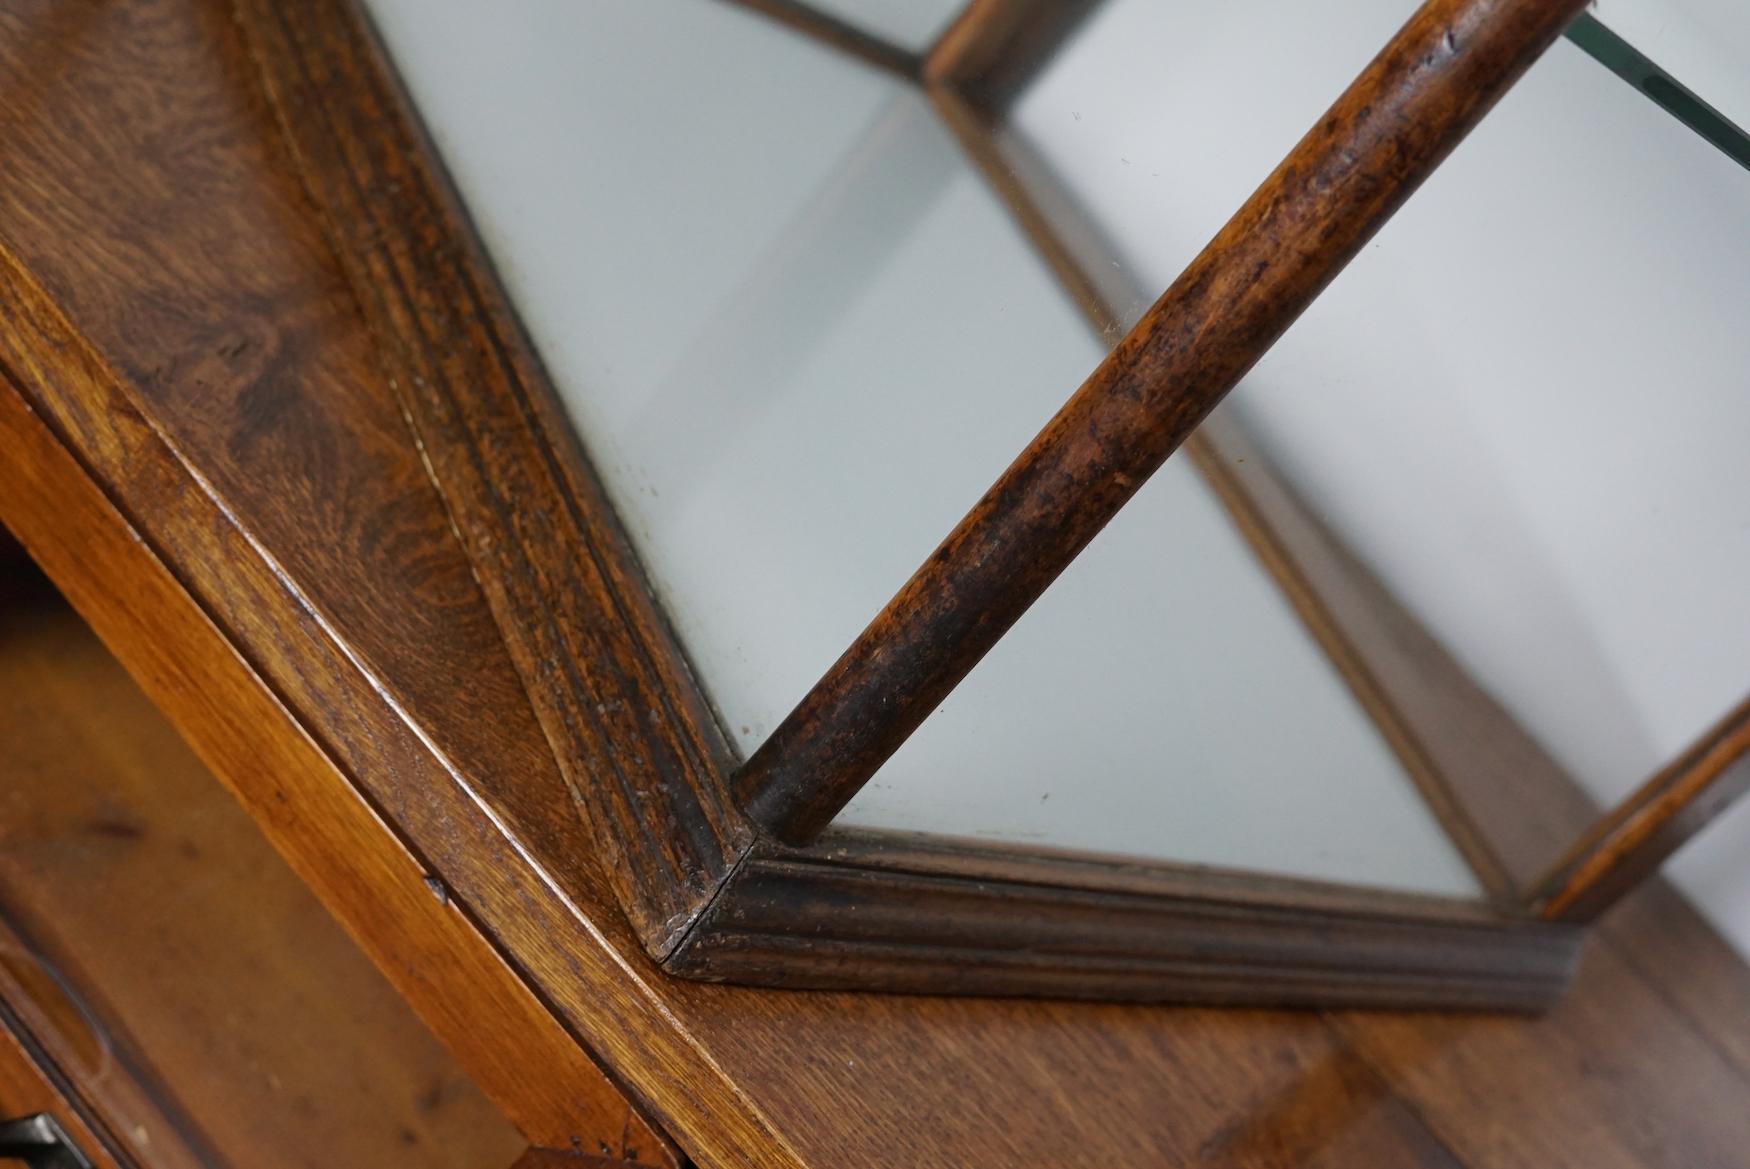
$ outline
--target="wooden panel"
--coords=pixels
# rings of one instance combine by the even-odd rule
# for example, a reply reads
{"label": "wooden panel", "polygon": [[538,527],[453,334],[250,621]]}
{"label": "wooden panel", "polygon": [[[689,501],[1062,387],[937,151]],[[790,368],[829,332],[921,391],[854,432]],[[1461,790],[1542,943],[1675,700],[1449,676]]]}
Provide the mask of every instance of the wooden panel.
{"label": "wooden panel", "polygon": [[[0,481],[0,506],[28,547],[243,804],[300,875],[328,904],[431,1027],[446,1039],[470,1073],[522,1131],[614,1150],[638,1149],[662,1163],[664,1143],[647,1130],[632,1108],[474,929],[442,880],[403,847],[245,664],[147,549],[143,538],[102,500],[20,396],[12,382],[0,402],[10,457]],[[128,581],[127,594],[115,591],[114,581]]]}
{"label": "wooden panel", "polygon": [[[1559,990],[1576,938],[1492,920],[1496,938],[1463,906],[1420,904],[1412,915],[1360,892],[1295,903],[1301,912],[1232,914],[1229,900],[1241,881],[1203,873],[1179,873],[1172,904],[1139,905],[1136,883],[1106,889],[1105,913],[1091,916],[1086,880],[1099,862],[1055,868],[1041,862],[1003,883],[979,866],[990,857],[973,846],[961,867],[920,875],[883,862],[856,873],[845,850],[763,867],[739,861],[752,836],[727,802],[721,777],[729,754],[658,615],[593,475],[564,424],[559,407],[383,58],[350,3],[326,2],[292,25],[277,8],[247,1],[239,14],[303,177],[388,361],[388,367],[544,726],[595,835],[615,859],[608,873],[650,952],[672,973],[765,984],[1202,1000],[1534,1007]],[[1192,954],[1179,936],[1187,907],[1202,895],[1226,924]],[[799,910],[828,904],[885,930],[816,929]],[[1409,937],[1421,929],[1430,942],[1422,968],[1401,949],[1381,952],[1374,941]],[[1352,945],[1308,948],[1307,935],[1322,928]],[[1031,939],[1027,962],[1012,958],[1020,936]],[[1446,914],[1462,920],[1456,931],[1433,919]],[[1091,937],[1090,920],[1111,936]]]}
{"label": "wooden panel", "polygon": [[[475,913],[540,944],[545,971],[596,1039],[655,1063],[644,1084],[671,1107],[720,1115],[718,1132],[746,1136],[746,1111],[688,1041],[633,1034],[626,1015],[662,1011],[577,907],[600,896],[578,883],[593,853],[404,421],[377,368],[368,336],[289,168],[224,6],[169,0],[91,8],[44,5],[0,15],[0,55],[16,78],[36,77],[38,100],[0,107],[0,182],[7,292],[0,300],[3,361],[28,377],[42,414],[8,389],[8,448],[0,513],[286,855],[526,1136],[545,1146],[627,1149],[663,1161],[662,1144],[480,932]],[[109,370],[15,262],[18,240],[129,371]],[[610,998],[589,987],[592,963],[626,992]],[[81,452],[76,460],[43,422],[49,415]],[[540,840],[540,862],[527,861],[520,840]],[[104,495],[129,501],[132,523]]]}
{"label": "wooden panel", "polygon": [[1111,860],[897,834],[840,831],[804,851],[759,847],[741,866],[670,967],[696,977],[799,987],[888,989],[935,993],[1035,994],[1144,1001],[1539,1009],[1554,1000],[1567,984],[1582,935],[1547,932],[1522,914],[1504,915],[1469,903],[1163,865],[1114,865]]}
{"label": "wooden panel", "polygon": [[728,799],[724,777],[732,755],[659,612],[623,532],[470,233],[462,229],[459,206],[354,4],[341,0],[318,0],[293,19],[281,4],[242,0],[238,14],[315,204],[381,344],[387,378],[411,419],[554,751],[584,811],[622,901],[653,954],[664,954],[678,941],[752,837]]}
{"label": "wooden panel", "polygon": [[[50,964],[96,1014],[105,1049],[100,1063],[122,1061],[166,1090],[201,1148],[222,1163],[274,1168],[383,1165],[411,1155],[427,1165],[474,1169],[508,1160],[523,1143],[272,850],[223,787],[204,769],[88,629],[57,600],[0,608],[0,742],[7,743],[4,804],[0,804],[0,913],[28,953]],[[159,1164],[166,1133],[138,1152]]]}
{"label": "wooden panel", "polygon": [[736,799],[754,822],[785,843],[802,844],[817,835],[1061,572],[1560,32],[1583,0],[1429,0],[1404,26],[963,519],[753,755],[733,780]]}
{"label": "wooden panel", "polygon": [[58,1087],[17,1034],[0,1025],[0,1120],[44,1113],[53,1116],[79,1148],[100,1169],[132,1169],[134,1162],[116,1154],[100,1135],[101,1127],[87,1121],[73,1101]]}
{"label": "wooden panel", "polygon": [[[1545,1122],[1525,1108],[1494,1115],[1480,1103],[1498,1069],[1468,1065],[1437,1081],[1409,1081],[1378,1046],[1365,1052],[1316,1013],[758,991],[663,978],[621,916],[550,758],[506,652],[481,593],[436,587],[460,549],[364,349],[364,332],[298,193],[275,178],[264,111],[252,105],[226,13],[186,0],[56,8],[97,22],[86,34],[24,38],[16,21],[0,20],[0,57],[18,78],[43,61],[36,86],[79,66],[36,107],[0,106],[0,241],[33,243],[33,264],[126,372],[105,371],[64,324],[42,336],[21,314],[34,303],[9,282],[0,333],[9,365],[32,357],[34,414],[11,388],[0,394],[0,517],[33,521],[34,550],[216,769],[261,796],[250,805],[307,878],[346,905],[350,921],[412,993],[451,990],[455,950],[415,946],[450,929],[451,916],[487,931],[552,1009],[646,1099],[702,1165],[959,1166],[972,1164],[1435,1167],[1463,1164],[1434,1130],[1491,1132],[1503,1155],[1468,1158],[1479,1169],[1543,1169],[1525,1149]],[[1750,1032],[1750,1009],[1727,1011],[1746,976],[1713,941],[1705,1002],[1681,976],[1586,982],[1589,1011],[1568,1014],[1517,1053],[1550,1092],[1566,1133],[1588,1124],[1690,1125],[1729,1138],[1733,1118],[1676,1108],[1667,1094],[1640,1097],[1543,1050],[1556,1040],[1584,1052],[1611,1010],[1652,1011],[1672,1030]],[[491,1013],[504,985],[464,967],[477,984],[443,1033],[486,1040],[527,1026],[535,1048],[503,1052],[498,1083],[537,1093],[563,1074],[534,1024]],[[275,361],[229,373],[170,360],[188,351],[187,320],[249,324],[274,344]],[[205,279],[177,257],[187,251],[235,277],[235,232],[254,242],[242,253],[275,298],[190,301]],[[134,133],[127,94],[175,91],[206,134]],[[1456,1027],[1505,1034],[1532,1024],[1486,1018],[1361,1015],[1348,1020],[1448,1039]],[[1697,968],[1697,934],[1630,939],[1655,970]],[[399,516],[397,553],[359,537],[356,516]],[[442,880],[450,915],[408,930],[432,897],[421,878]],[[344,376],[297,362],[308,345],[329,348]],[[159,367],[180,369],[147,398],[134,381]],[[103,210],[137,206],[142,192],[189,207],[152,203],[152,217]],[[233,451],[239,416],[269,419]],[[166,244],[138,240],[143,222],[172,233]],[[179,172],[158,157],[173,142],[189,161]],[[1653,1150],[1642,1164],[1689,1168]],[[249,165],[220,165],[227,150],[243,151]],[[32,130],[45,108],[66,121]],[[117,286],[150,292],[118,303]],[[118,332],[109,314],[142,322]],[[98,185],[119,168],[130,183]]]}

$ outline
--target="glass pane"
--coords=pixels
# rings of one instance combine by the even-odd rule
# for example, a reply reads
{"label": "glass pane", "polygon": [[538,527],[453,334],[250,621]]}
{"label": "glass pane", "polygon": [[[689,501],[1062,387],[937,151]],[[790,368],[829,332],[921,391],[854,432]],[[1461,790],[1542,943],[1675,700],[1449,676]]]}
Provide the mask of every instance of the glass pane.
{"label": "glass pane", "polygon": [[[1616,802],[1750,693],[1750,629],[1742,584],[1750,570],[1750,393],[1750,173],[1573,45],[1560,41],[1243,383],[1230,408],[1333,528],[1537,739],[1603,803]],[[1222,5],[1111,0],[1021,101],[1014,123],[1103,226],[1142,291],[1164,289],[1411,9],[1410,0],[1298,7],[1253,0]],[[1676,868],[1697,890],[1750,881],[1750,819],[1742,808]],[[1269,84],[1235,83],[1239,63]],[[1172,44],[1174,68],[1162,68],[1159,46]]]}
{"label": "glass pane", "polygon": [[139,1163],[165,1169],[364,1169],[412,1163],[470,1169],[511,1163],[524,1144],[272,848],[218,780],[206,771],[114,659],[47,584],[0,549],[0,962],[0,1017],[29,1033],[67,1074],[73,1090]]}
{"label": "glass pane", "polygon": [[929,48],[964,7],[966,0],[815,0],[809,0],[808,6],[837,17],[850,24],[912,51],[921,53]]}
{"label": "glass pane", "polygon": [[[918,92],[732,5],[679,0],[515,6],[376,0],[372,9],[548,364],[727,729],[745,752],[756,747],[1099,360],[1104,349]],[[1477,887],[1390,750],[1194,471],[1170,465],[846,811],[841,822],[1168,859],[1469,896]]]}
{"label": "glass pane", "polygon": [[1750,16],[1741,0],[1596,0],[1590,13],[1738,127],[1750,127],[1750,25]]}

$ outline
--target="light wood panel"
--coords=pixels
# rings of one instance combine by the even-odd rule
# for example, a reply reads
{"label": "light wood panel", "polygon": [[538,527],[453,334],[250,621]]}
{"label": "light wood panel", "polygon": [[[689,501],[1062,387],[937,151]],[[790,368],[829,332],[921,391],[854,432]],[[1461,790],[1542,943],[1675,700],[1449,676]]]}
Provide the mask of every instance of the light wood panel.
{"label": "light wood panel", "polygon": [[[409,1156],[429,1165],[481,1169],[510,1160],[524,1143],[344,934],[81,621],[56,596],[20,598],[15,588],[11,604],[0,603],[0,775],[0,912],[20,945],[52,967],[96,1014],[104,1050],[87,1073],[94,1093],[107,1093],[101,1066],[119,1061],[160,1087],[194,1147],[224,1163],[275,1169],[384,1165]],[[159,1132],[135,1152],[161,1164],[171,1134]]]}

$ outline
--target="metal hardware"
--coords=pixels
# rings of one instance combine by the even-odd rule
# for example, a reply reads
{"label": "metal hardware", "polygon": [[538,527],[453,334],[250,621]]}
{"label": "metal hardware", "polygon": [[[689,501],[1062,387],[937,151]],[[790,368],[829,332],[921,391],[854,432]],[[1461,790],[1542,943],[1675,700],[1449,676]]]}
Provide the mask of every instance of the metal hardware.
{"label": "metal hardware", "polygon": [[74,1143],[54,1117],[45,1112],[0,1122],[0,1161],[18,1161],[32,1169],[94,1169],[93,1163]]}

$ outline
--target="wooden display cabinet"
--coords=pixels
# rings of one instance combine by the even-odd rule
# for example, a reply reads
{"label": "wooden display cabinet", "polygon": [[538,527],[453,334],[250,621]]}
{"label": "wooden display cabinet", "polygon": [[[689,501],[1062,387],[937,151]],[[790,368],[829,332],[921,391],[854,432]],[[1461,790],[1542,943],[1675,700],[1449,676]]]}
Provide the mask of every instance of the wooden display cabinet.
{"label": "wooden display cabinet", "polygon": [[[1750,1144],[1750,981],[1741,962],[1650,868],[1744,780],[1742,710],[1609,821],[1476,696],[1266,471],[1233,472],[1234,435],[1193,426],[1582,6],[1517,0],[1429,2],[770,742],[745,763],[732,752],[364,15],[350,1],[144,0],[98,5],[29,0],[0,12],[0,516],[51,586],[1,545],[0,718],[7,762],[0,886],[0,1119],[49,1117],[82,1152],[27,1152],[102,1165],[832,1166],[1014,1164],[1538,1166],[1731,1165]],[[1476,906],[1090,859],[813,834],[1116,508],[1180,442],[1188,442],[1378,716],[1419,743],[1496,898]],[[1001,142],[1000,108],[1083,7],[984,1],[922,59],[790,2],[747,5],[923,85],[1085,305],[1103,295],[1069,218]],[[1420,722],[1432,695],[1487,724],[1491,766],[1462,749],[1478,725]],[[1543,1018],[1350,1007],[1546,1008]],[[1533,863],[1591,832],[1548,882]],[[1092,997],[1230,1004],[1170,1007],[1075,1001]],[[48,1141],[38,1120],[0,1133],[4,1140]]]}

